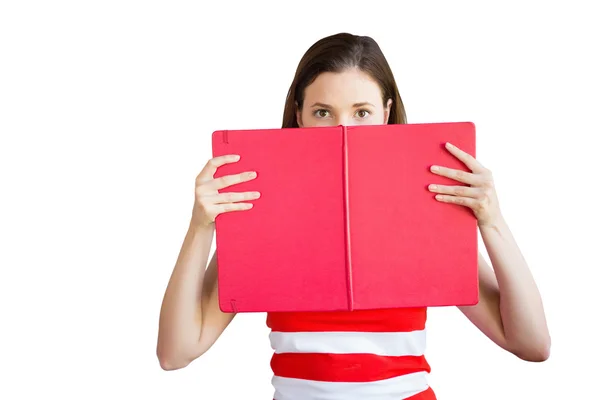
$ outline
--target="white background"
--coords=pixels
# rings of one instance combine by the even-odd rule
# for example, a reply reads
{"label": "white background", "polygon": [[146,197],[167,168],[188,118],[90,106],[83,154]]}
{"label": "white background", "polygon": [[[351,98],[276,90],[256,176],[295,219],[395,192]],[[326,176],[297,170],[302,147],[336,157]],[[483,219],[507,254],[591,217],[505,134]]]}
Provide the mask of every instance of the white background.
{"label": "white background", "polygon": [[393,68],[411,122],[474,121],[478,130],[478,159],[494,172],[502,209],[537,280],[544,299],[553,342],[551,358],[543,364],[525,363],[495,346],[454,308],[430,310],[427,358],[432,366],[431,383],[439,399],[472,399],[593,398],[599,353],[597,323],[599,215],[597,150],[599,97],[598,22],[594,2],[484,2],[289,2],[245,2],[69,1],[3,1],[0,6],[0,216],[1,398],[123,399],[144,398],[195,399],[272,399],[270,349],[264,313],[238,316],[211,350],[184,370],[161,371],[155,353],[160,303],[191,215],[194,178],[211,155],[210,134],[217,129],[280,127],[284,98],[303,51],[321,37],[343,31],[371,36],[378,41]]}

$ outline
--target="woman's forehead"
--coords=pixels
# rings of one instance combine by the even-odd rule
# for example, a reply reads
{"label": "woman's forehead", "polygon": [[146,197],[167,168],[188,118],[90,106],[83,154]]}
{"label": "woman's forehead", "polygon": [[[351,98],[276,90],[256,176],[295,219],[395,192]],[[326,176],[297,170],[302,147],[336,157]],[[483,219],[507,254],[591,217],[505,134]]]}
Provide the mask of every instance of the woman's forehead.
{"label": "woman's forehead", "polygon": [[366,73],[358,70],[350,70],[337,73],[326,72],[319,75],[305,90],[305,106],[311,107],[315,103],[322,103],[327,104],[333,107],[350,107],[358,103],[368,102],[374,104],[380,102],[382,94],[378,84]]}

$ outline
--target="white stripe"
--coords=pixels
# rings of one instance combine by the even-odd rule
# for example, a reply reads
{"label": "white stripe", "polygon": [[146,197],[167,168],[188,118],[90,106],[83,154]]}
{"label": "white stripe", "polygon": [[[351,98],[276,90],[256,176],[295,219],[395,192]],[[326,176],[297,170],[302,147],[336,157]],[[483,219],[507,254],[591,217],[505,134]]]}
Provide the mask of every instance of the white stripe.
{"label": "white stripe", "polygon": [[386,356],[420,356],[424,354],[426,343],[426,333],[424,329],[408,332],[280,332],[274,331],[270,333],[269,337],[272,347],[276,353],[319,353],[342,354],[365,353]]}
{"label": "white stripe", "polygon": [[272,384],[275,389],[274,400],[363,400],[367,399],[388,400],[399,400],[407,398],[428,389],[428,372],[422,371],[384,380],[369,382],[327,382],[287,378],[276,376],[272,377]]}

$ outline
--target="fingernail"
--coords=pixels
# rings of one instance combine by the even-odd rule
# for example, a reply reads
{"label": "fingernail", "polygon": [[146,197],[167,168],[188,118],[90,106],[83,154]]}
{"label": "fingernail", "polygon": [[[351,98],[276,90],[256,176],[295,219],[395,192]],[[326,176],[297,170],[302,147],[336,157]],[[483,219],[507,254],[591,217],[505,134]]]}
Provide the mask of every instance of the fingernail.
{"label": "fingernail", "polygon": [[253,178],[257,176],[257,173],[255,172],[250,172],[250,177]]}
{"label": "fingernail", "polygon": [[449,142],[446,143],[447,147],[453,148],[455,146],[453,145]]}
{"label": "fingernail", "polygon": [[436,190],[437,188],[438,187],[434,184],[430,184],[432,185],[429,185],[429,189],[432,190]]}
{"label": "fingernail", "polygon": [[431,167],[431,170],[434,171],[438,171],[439,169],[439,167],[434,165],[434,166]]}

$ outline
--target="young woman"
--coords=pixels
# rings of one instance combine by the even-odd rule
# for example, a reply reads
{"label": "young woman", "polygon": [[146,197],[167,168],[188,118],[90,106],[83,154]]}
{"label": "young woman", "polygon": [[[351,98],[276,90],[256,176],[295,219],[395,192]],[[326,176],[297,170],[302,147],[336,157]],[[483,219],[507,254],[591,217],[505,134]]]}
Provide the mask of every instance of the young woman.
{"label": "young woman", "polygon": [[[436,399],[427,381],[430,368],[424,356],[426,308],[366,311],[309,313],[267,313],[267,324],[271,328],[270,341],[275,352],[271,364],[274,374],[275,400],[356,399]],[[549,357],[550,340],[541,299],[536,284],[500,210],[491,173],[479,161],[448,143],[447,150],[465,164],[471,172],[458,171],[439,166],[432,167],[432,174],[449,177],[468,186],[432,186],[428,189],[442,202],[468,207],[475,215],[493,269],[479,255],[480,299],[478,305],[460,308],[467,318],[496,344],[524,360],[543,361]],[[214,179],[213,175],[219,166],[238,161],[236,154],[211,159],[196,178],[195,199],[190,225],[166,291],[161,309],[157,352],[161,367],[167,370],[182,368],[211,348],[235,315],[222,313],[218,306],[216,258],[208,259],[213,238],[215,216],[227,212],[242,212],[251,208],[250,200],[259,201],[260,192],[226,193],[229,186],[254,179],[256,175],[251,171]],[[370,124],[406,124],[405,111],[390,67],[376,42],[369,37],[338,34],[320,40],[310,47],[299,64],[285,103],[282,128]]]}

